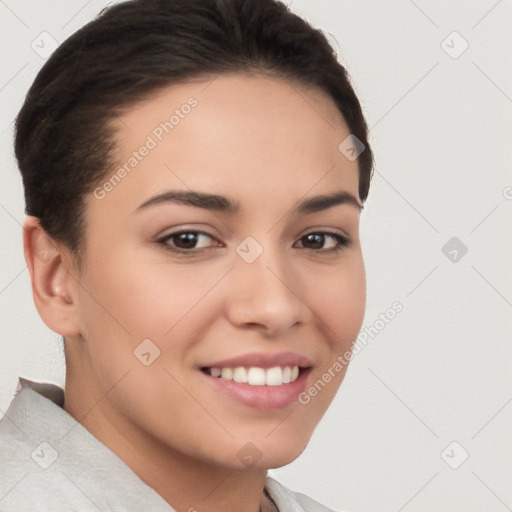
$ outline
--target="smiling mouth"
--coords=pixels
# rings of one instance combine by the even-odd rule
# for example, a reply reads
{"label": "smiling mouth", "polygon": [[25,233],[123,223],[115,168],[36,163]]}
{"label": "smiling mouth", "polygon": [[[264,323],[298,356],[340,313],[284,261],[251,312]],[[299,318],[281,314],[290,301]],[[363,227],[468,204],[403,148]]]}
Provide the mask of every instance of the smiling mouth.
{"label": "smiling mouth", "polygon": [[204,367],[200,370],[209,376],[223,380],[255,386],[280,386],[285,384],[289,384],[297,380],[302,373],[308,369],[297,366],[277,366],[269,368],[237,366],[239,367]]}

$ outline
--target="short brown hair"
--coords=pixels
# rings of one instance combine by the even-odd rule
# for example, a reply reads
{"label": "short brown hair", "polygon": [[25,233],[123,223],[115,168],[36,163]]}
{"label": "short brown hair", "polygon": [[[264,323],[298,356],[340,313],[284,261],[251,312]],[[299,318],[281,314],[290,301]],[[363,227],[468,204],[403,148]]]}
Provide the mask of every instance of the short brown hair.
{"label": "short brown hair", "polygon": [[115,134],[109,122],[123,110],[160,88],[198,75],[253,71],[280,76],[304,85],[317,87],[328,93],[338,107],[350,130],[366,147],[358,158],[360,201],[366,201],[373,172],[373,156],[368,140],[368,130],[359,101],[350,83],[346,69],[338,62],[335,52],[322,32],[288,9],[284,3],[274,0],[129,0],[104,9],[96,18],[69,37],[52,55],[39,72],[16,119],[15,151],[25,190],[26,214],[38,217],[44,230],[55,239],[65,243],[79,263],[84,241],[84,198],[102,180],[115,163]]}

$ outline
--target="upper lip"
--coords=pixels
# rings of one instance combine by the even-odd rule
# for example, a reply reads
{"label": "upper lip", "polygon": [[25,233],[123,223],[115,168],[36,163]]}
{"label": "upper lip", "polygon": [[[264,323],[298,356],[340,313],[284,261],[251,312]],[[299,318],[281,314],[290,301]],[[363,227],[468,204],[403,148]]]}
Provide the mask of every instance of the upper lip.
{"label": "upper lip", "polygon": [[270,368],[279,366],[284,367],[289,366],[308,367],[312,366],[312,362],[305,356],[291,352],[283,352],[274,354],[264,353],[250,353],[223,360],[213,362],[213,363],[200,366],[209,368],[216,367],[225,368],[248,367]]}

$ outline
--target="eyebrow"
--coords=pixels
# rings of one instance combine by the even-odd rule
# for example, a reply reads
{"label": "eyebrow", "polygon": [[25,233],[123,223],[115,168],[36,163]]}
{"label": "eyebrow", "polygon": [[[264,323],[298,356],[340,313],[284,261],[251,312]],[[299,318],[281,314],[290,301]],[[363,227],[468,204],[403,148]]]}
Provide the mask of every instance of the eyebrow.
{"label": "eyebrow", "polygon": [[[134,212],[147,209],[147,208],[165,203],[174,203],[187,205],[208,210],[233,214],[238,213],[241,209],[240,203],[224,196],[194,191],[170,190],[159,194],[148,199],[135,209]],[[334,193],[312,197],[304,200],[293,209],[293,212],[297,214],[310,214],[336,206],[346,204],[361,210],[363,207],[353,194],[343,190],[339,190]]]}

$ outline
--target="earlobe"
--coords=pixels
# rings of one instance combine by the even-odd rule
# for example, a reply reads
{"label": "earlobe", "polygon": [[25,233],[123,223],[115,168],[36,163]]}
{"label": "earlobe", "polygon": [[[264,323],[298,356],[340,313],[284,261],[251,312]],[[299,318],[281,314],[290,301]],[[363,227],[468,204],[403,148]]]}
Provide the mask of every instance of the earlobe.
{"label": "earlobe", "polygon": [[27,216],[23,226],[23,239],[25,260],[30,273],[33,297],[36,308],[45,324],[54,331],[64,336],[71,336],[79,333],[78,324],[77,306],[78,302],[76,281],[68,251],[61,244],[57,244],[44,230],[40,225],[38,217]]}

